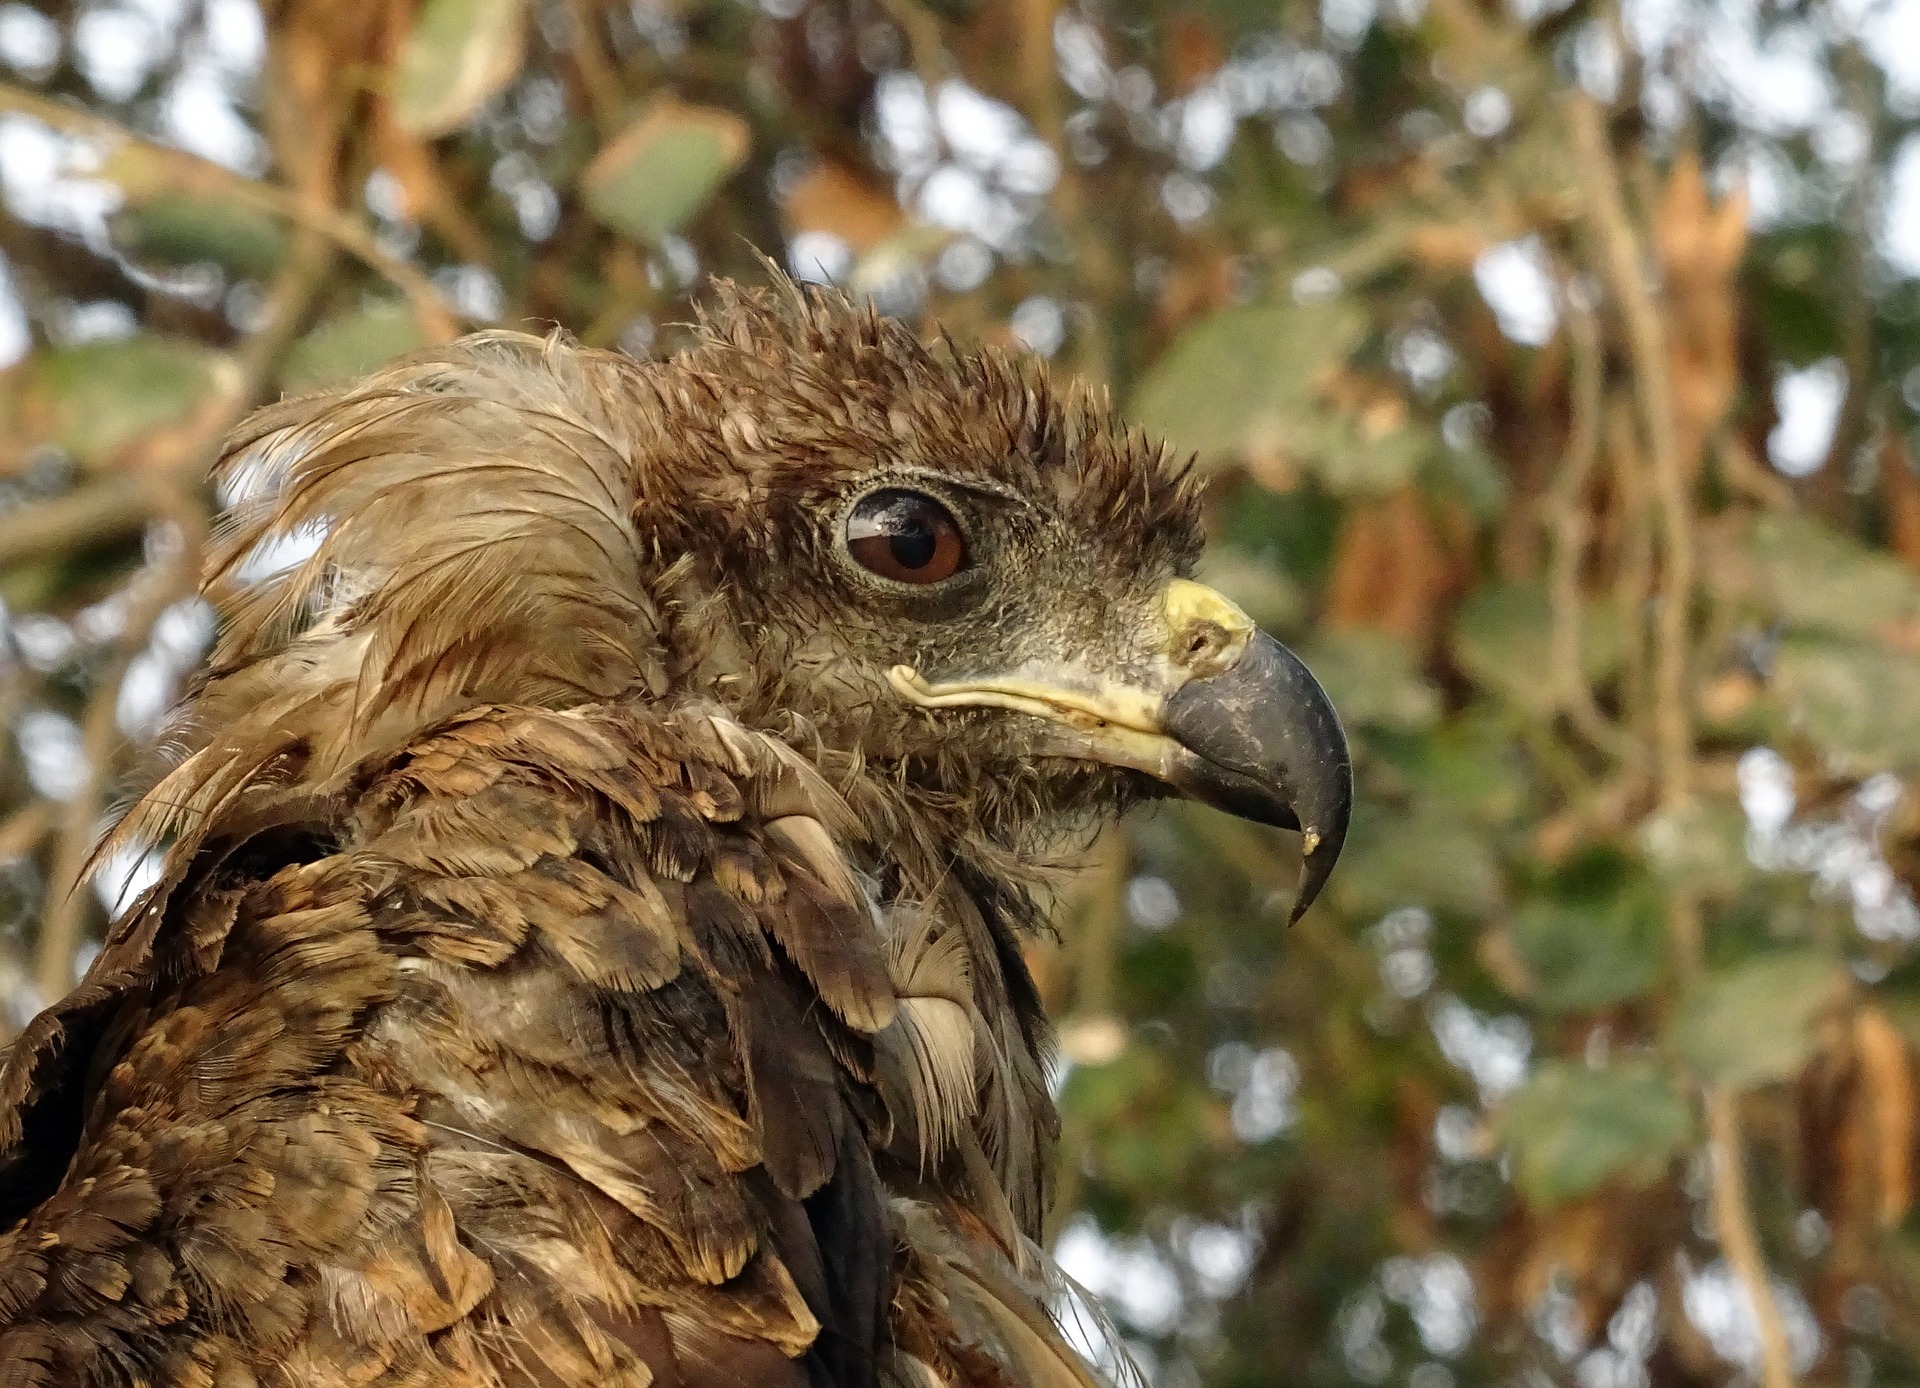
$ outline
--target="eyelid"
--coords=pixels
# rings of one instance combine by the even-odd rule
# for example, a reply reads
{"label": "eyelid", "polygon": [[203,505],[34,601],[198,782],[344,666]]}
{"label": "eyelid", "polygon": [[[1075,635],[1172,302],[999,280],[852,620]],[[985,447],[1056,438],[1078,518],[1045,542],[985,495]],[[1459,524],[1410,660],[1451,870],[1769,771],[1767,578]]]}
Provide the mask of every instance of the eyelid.
{"label": "eyelid", "polygon": [[954,475],[916,466],[903,466],[891,469],[876,482],[877,488],[894,485],[893,479],[911,479],[917,483],[930,486],[933,495],[939,497],[941,488],[1004,503],[1013,503],[1030,510],[1035,506],[1034,501],[1013,488],[997,482]]}

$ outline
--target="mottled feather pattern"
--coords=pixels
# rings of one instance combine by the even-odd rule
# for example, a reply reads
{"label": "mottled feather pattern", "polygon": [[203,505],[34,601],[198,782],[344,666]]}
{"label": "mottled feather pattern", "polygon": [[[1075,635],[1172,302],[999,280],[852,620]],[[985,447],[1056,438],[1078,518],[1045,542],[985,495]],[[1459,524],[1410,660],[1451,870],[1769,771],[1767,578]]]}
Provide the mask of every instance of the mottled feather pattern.
{"label": "mottled feather pattern", "polygon": [[[232,505],[205,583],[221,637],[168,739],[169,757],[106,844],[160,848],[161,879],[122,916],[79,989],[26,1028],[0,1078],[0,1388],[335,1388],[645,1388],[1021,1388],[1095,1383],[1048,1316],[1057,1294],[1037,1246],[1055,1121],[1044,1081],[1048,1036],[1018,946],[1036,922],[1017,822],[1036,794],[1003,778],[971,800],[865,757],[859,740],[885,719],[918,727],[821,657],[805,621],[775,631],[742,563],[813,563],[789,520],[822,497],[805,465],[770,481],[771,460],[894,448],[904,464],[964,446],[1063,498],[1090,527],[1124,520],[1155,565],[1186,563],[1195,547],[1194,490],[1084,394],[1059,395],[1022,359],[920,346],[897,325],[824,296],[723,292],[692,353],[649,365],[519,333],[484,333],[398,363],[351,387],[263,409],[233,437],[216,479]],[[304,534],[316,542],[297,565],[270,572],[275,545]]]}

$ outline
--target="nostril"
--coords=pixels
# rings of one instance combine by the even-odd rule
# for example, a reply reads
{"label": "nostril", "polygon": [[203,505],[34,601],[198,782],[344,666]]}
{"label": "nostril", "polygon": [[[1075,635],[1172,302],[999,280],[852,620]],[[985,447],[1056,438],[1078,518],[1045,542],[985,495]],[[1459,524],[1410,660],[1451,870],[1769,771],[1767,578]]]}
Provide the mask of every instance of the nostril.
{"label": "nostril", "polygon": [[1225,629],[1214,622],[1200,621],[1190,627],[1186,636],[1184,654],[1186,664],[1191,668],[1222,654],[1230,638]]}

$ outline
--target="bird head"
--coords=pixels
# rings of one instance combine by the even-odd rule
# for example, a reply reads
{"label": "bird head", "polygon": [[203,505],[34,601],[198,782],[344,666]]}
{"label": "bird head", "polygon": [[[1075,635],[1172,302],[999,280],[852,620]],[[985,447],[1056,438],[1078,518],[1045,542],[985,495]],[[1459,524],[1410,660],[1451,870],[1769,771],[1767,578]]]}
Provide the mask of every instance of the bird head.
{"label": "bird head", "polygon": [[[1302,834],[1307,866],[1296,915],[1322,886],[1344,840],[1352,790],[1347,748],[1334,709],[1299,659],[1191,573],[1202,546],[1198,485],[1087,388],[1054,388],[1042,364],[1023,354],[924,344],[904,326],[821,290],[746,291],[722,282],[689,350],[648,363],[510,332],[481,333],[400,361],[352,386],[262,409],[231,439],[218,484],[235,498],[205,588],[222,621],[219,642],[167,745],[184,762],[126,832],[167,839],[206,787],[277,779],[303,795],[342,784],[434,723],[473,706],[703,697],[764,732],[809,743],[828,761],[918,799],[948,831],[1020,848],[1154,794],[1183,794]],[[296,564],[275,558],[304,535]]]}
{"label": "bird head", "polygon": [[1295,916],[1323,886],[1343,843],[1352,795],[1348,749],[1332,704],[1302,662],[1223,595],[1189,576],[1201,547],[1198,484],[1157,445],[1124,426],[1096,391],[1053,388],[1042,366],[1025,355],[925,345],[902,325],[818,291],[758,296],[726,290],[701,346],[663,368],[660,393],[667,413],[678,413],[676,468],[651,470],[663,494],[642,498],[635,515],[657,518],[665,550],[684,552],[725,602],[728,657],[713,665],[715,692],[751,717],[794,713],[866,764],[990,822],[1057,823],[1148,795],[1178,793],[1302,835],[1306,868]]}

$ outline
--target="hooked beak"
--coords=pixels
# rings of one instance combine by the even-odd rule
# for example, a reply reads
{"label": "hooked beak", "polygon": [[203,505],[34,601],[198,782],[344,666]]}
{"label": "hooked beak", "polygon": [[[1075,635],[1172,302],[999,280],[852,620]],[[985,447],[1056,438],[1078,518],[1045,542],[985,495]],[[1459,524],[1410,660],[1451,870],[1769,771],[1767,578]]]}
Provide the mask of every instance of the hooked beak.
{"label": "hooked beak", "polygon": [[1067,666],[1022,672],[1015,676],[932,684],[905,665],[890,670],[889,681],[900,695],[924,708],[996,707],[1034,714],[1053,722],[1060,753],[1134,768],[1193,798],[1241,817],[1301,832],[1305,868],[1290,920],[1297,920],[1323,889],[1344,843],[1352,801],[1351,759],[1339,719],[1323,689],[1295,654],[1256,627],[1237,606],[1213,589],[1177,579],[1162,594],[1147,667],[1124,681]]}

